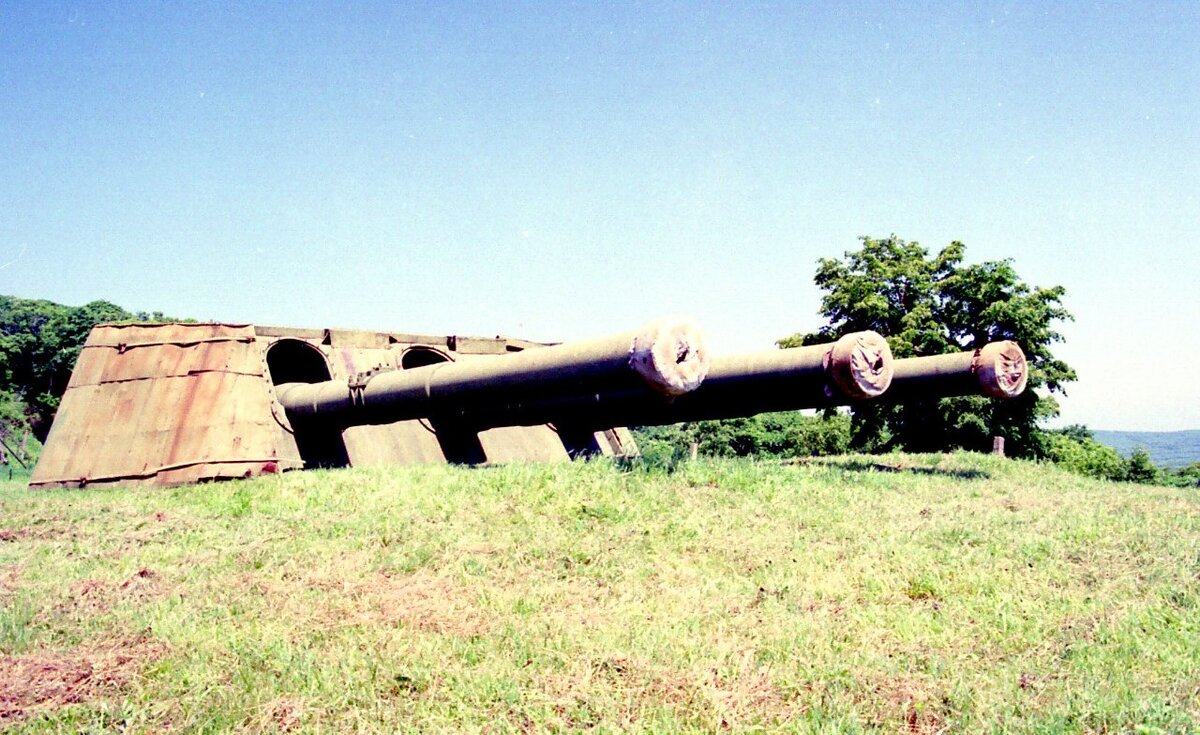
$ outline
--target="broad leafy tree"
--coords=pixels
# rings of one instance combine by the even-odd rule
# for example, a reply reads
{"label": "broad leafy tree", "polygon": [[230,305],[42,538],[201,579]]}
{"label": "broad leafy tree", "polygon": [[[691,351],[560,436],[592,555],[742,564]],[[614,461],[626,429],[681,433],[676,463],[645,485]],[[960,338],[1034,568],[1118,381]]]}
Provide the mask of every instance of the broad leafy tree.
{"label": "broad leafy tree", "polygon": [[1055,323],[1073,318],[1062,304],[1063,287],[1032,287],[1020,279],[1009,260],[964,264],[965,246],[956,241],[934,254],[917,243],[893,236],[884,239],[862,238],[862,248],[846,253],[843,259],[821,259],[814,281],[824,292],[820,312],[829,322],[816,332],[794,335],[778,341],[782,347],[829,342],[849,332],[873,329],[886,337],[896,358],[932,355],[978,348],[991,341],[1014,339],[1024,350],[1030,365],[1029,389],[1020,397],[1007,401],[973,397],[913,401],[903,405],[865,404],[853,408],[851,439],[854,448],[878,451],[897,448],[913,451],[934,451],[956,448],[989,449],[993,435],[1005,437],[1010,454],[1042,457],[1046,440],[1038,428],[1039,421],[1058,414],[1058,406],[1051,394],[1064,392],[1064,385],[1075,379],[1074,370],[1053,355],[1051,347],[1062,340]]}

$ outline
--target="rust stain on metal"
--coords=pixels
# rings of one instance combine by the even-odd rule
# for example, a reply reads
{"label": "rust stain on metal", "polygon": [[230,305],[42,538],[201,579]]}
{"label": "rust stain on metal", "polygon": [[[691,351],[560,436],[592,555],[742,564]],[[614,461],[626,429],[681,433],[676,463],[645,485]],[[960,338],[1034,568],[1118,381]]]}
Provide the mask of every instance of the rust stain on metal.
{"label": "rust stain on metal", "polygon": [[302,466],[293,441],[270,415],[271,394],[252,326],[219,324],[166,324],[162,325],[101,325],[94,329],[83,349],[59,408],[51,433],[30,484],[34,487],[73,486],[119,483],[170,484],[199,480],[252,475]]}
{"label": "rust stain on metal", "polygon": [[[533,342],[503,338],[436,336],[355,330],[261,327],[247,324],[185,323],[177,324],[97,325],[89,336],[73,372],[50,435],[30,483],[32,487],[81,487],[119,483],[164,485],[274,473],[306,466],[292,428],[277,399],[268,364],[272,348],[283,340],[306,344],[325,373],[315,379],[353,380],[354,376],[403,369],[402,355],[414,347],[445,360],[487,359],[541,345]],[[426,419],[347,428],[340,435],[346,457],[352,465],[391,465],[447,462],[446,447]],[[558,459],[566,455],[552,431],[535,425],[485,433],[478,438],[485,462],[519,459]]]}

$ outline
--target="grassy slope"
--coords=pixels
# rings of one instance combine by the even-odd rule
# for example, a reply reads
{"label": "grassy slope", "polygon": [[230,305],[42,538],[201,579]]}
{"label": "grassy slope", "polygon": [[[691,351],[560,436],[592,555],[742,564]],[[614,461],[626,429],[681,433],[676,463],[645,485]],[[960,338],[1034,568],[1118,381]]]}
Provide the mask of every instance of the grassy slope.
{"label": "grassy slope", "polygon": [[905,731],[1041,732],[1182,731],[1200,726],[1200,503],[1195,492],[1093,482],[1044,467],[977,456],[860,458],[788,467],[748,462],[694,463],[671,475],[621,471],[607,464],[321,472],[175,489],[32,493],[13,483],[0,490],[0,725],[31,732],[126,728],[130,731],[642,731],[701,730],[824,732]]}

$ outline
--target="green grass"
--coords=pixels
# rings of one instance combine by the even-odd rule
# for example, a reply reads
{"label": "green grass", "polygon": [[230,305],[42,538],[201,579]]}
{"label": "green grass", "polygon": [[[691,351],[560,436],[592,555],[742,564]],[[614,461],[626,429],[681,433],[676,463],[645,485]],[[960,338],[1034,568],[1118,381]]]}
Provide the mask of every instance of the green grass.
{"label": "green grass", "polygon": [[963,455],[858,457],[785,466],[747,461],[695,462],[670,474],[596,464],[314,472],[181,488],[32,492],[10,482],[0,492],[0,725],[18,732],[673,732],[1185,732],[1200,729],[1200,501],[1195,491],[1097,482],[1027,463]]}

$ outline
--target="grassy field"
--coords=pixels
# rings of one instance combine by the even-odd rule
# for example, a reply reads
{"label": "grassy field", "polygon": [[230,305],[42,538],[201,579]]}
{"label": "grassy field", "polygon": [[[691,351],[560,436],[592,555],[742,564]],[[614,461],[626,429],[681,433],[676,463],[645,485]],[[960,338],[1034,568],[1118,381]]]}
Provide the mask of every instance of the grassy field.
{"label": "grassy field", "polygon": [[744,461],[691,463],[671,474],[596,464],[314,472],[166,490],[29,491],[17,482],[0,485],[0,727],[17,732],[674,732],[1182,732],[1200,729],[1200,499],[1194,491],[1099,483],[1031,464],[964,455],[847,458],[785,466]]}

